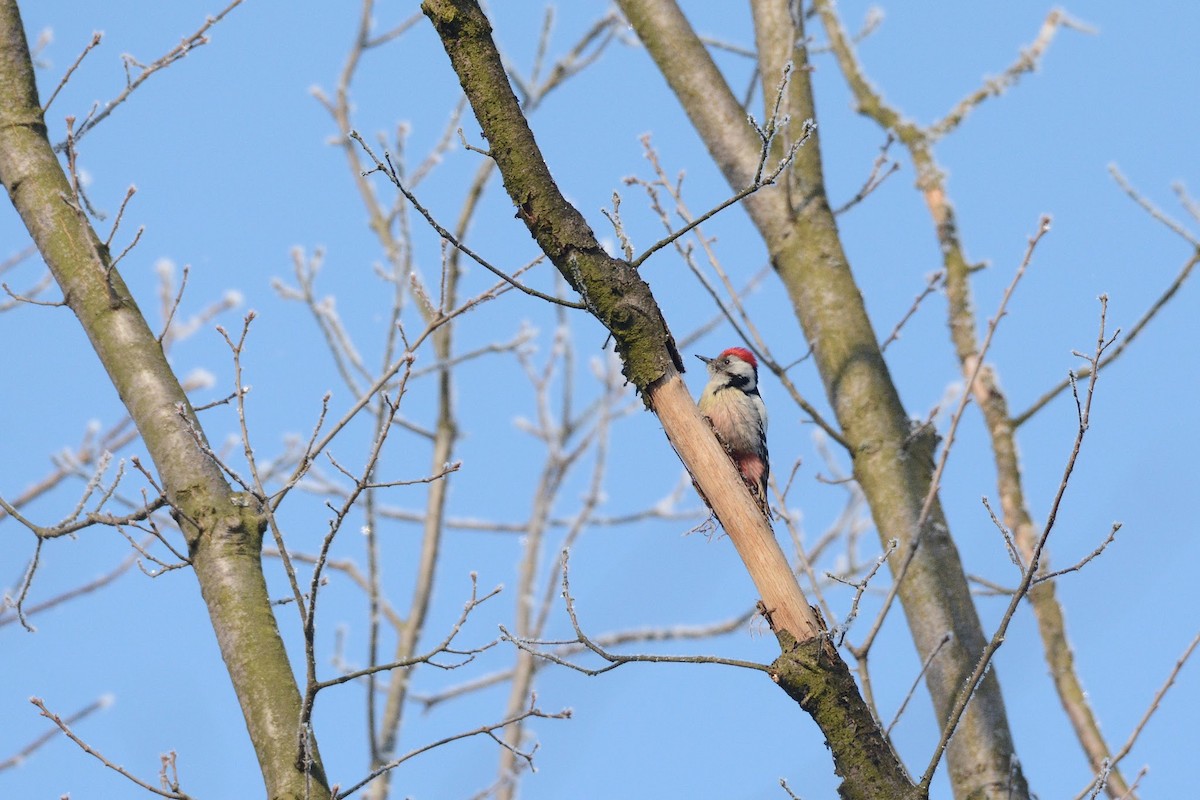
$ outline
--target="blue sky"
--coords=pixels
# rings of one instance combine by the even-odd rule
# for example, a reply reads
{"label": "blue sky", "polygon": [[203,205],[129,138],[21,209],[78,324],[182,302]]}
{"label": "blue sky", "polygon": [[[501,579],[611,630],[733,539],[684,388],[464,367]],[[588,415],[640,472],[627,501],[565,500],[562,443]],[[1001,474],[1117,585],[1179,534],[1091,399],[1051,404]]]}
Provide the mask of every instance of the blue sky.
{"label": "blue sky", "polygon": [[[92,202],[114,213],[130,183],[138,187],[116,241],[146,229],[121,269],[155,327],[158,264],[191,265],[182,319],[236,291],[244,301],[171,351],[180,375],[204,369],[217,383],[195,395],[201,404],[227,395],[234,384],[229,353],[213,324],[237,331],[247,308],[257,311],[244,363],[254,446],[266,458],[311,431],[326,390],[337,415],[351,403],[309,314],[271,289],[272,278],[292,281],[292,248],[326,251],[318,290],[330,295],[369,365],[379,362],[388,294],[371,270],[381,257],[314,86],[331,91],[358,23],[350,4],[316,4],[301,14],[285,4],[248,0],[210,33],[213,41],[150,80],[80,144]],[[1181,180],[1197,193],[1196,5],[1097,2],[1070,9],[1097,33],[1061,32],[1038,70],[1002,98],[990,99],[937,148],[969,257],[989,264],[973,286],[980,322],[992,315],[1043,213],[1054,219],[1003,321],[991,354],[1014,409],[1024,408],[1081,362],[1071,354],[1094,347],[1100,293],[1109,295],[1109,330],[1128,329],[1171,281],[1193,249],[1129,201],[1107,171],[1113,163],[1150,199],[1183,220],[1170,185]],[[1052,564],[1066,566],[1093,550],[1116,520],[1125,526],[1108,553],[1058,584],[1079,668],[1111,744],[1121,744],[1196,631],[1200,547],[1194,513],[1196,288],[1188,284],[1099,383],[1090,432],[1050,543]],[[45,730],[30,695],[64,715],[104,695],[116,702],[77,727],[90,744],[145,779],[157,774],[159,753],[177,750],[183,789],[205,799],[256,794],[259,776],[194,580],[185,570],[150,580],[135,569],[102,591],[33,619],[39,632],[0,627],[0,760]],[[597,678],[547,668],[538,681],[539,704],[548,711],[572,707],[572,720],[536,722],[538,772],[522,781],[523,798],[626,796],[778,798],[780,777],[806,800],[835,796],[831,765],[818,730],[760,674],[721,666],[631,665]],[[623,220],[640,248],[660,237],[659,224],[625,176],[650,177],[639,137],[649,132],[668,173],[685,169],[688,206],[699,212],[730,194],[632,35],[547,99],[531,121],[555,178],[602,238],[615,238],[600,212],[620,190]],[[739,615],[756,597],[726,539],[683,535],[692,521],[588,529],[572,552],[572,589],[590,631],[712,622]],[[78,444],[91,420],[106,428],[121,417],[120,403],[67,310],[24,306],[0,315],[7,379],[0,394],[0,494],[9,499],[52,470],[53,455]],[[1011,62],[1034,37],[1049,7],[1016,1],[1004,4],[894,4],[859,53],[875,85],[910,117],[927,124]],[[210,2],[92,4],[46,0],[22,6],[29,38],[51,29],[38,76],[44,99],[96,29],[105,34],[47,114],[53,136],[123,87],[122,52],[149,62],[219,9]],[[535,415],[534,394],[511,353],[471,361],[458,375],[462,471],[451,480],[452,515],[515,522],[527,517],[545,449],[514,421]],[[940,262],[936,239],[907,158],[893,145],[901,170],[838,224],[877,331],[885,337]],[[457,81],[425,21],[389,47],[367,53],[354,86],[355,125],[368,139],[405,123],[414,163],[440,138],[458,97]],[[1050,686],[1029,610],[1021,610],[996,662],[1025,774],[1040,797],[1074,797],[1090,777]],[[474,570],[482,587],[509,587],[469,621],[463,640],[482,644],[512,617],[519,536],[459,530],[448,535],[428,630],[437,637],[460,612]],[[1011,585],[1017,578],[978,498],[996,493],[979,415],[968,409],[941,495],[969,572]],[[601,514],[619,514],[650,507],[677,485],[681,470],[652,417],[637,412],[615,421]],[[1128,776],[1146,764],[1145,794],[1173,798],[1190,793],[1200,681],[1190,664],[1123,766]],[[849,199],[864,181],[885,135],[854,112],[835,63],[818,56],[814,76],[827,177],[834,204]],[[925,418],[960,378],[946,332],[944,299],[932,296],[887,354],[909,414]],[[811,542],[838,517],[845,492],[821,483],[811,423],[767,380],[775,474],[803,459],[792,499]],[[137,789],[62,739],[0,776],[0,796],[139,797]],[[440,749],[396,770],[395,797],[468,797],[492,781],[498,752],[481,739]],[[1035,520],[1044,521],[1075,433],[1074,406],[1062,396],[1020,430],[1023,473]],[[130,549],[114,532],[98,529],[44,547],[32,602],[108,572]],[[510,294],[465,316],[455,338],[459,353],[533,329],[538,364],[550,353],[555,319],[542,302]],[[365,773],[361,687],[342,687],[318,700],[317,730],[332,779],[347,785]],[[715,311],[676,255],[665,250],[642,267],[677,337],[707,321]],[[496,183],[490,186],[470,241],[497,264],[515,269],[536,251]],[[403,750],[500,716],[506,693],[496,688],[405,720]],[[362,596],[335,575],[322,608],[321,667],[330,675],[335,629],[344,625],[347,660],[362,662],[365,640]],[[899,615],[891,617],[873,665],[885,716],[896,708],[919,668]],[[452,221],[481,156],[455,146],[417,192],[439,220]],[[762,268],[766,252],[736,208],[705,227],[736,282]],[[776,283],[769,281],[747,304],[782,362],[808,349]],[[540,5],[495,2],[496,36],[512,63],[527,71],[541,23]],[[716,642],[647,644],[645,650],[770,661],[773,641],[747,625]],[[386,587],[399,603],[409,596],[417,527],[394,522],[382,535]],[[928,700],[919,692],[896,731],[900,752],[919,772],[935,739]],[[571,315],[580,399],[599,393],[588,363],[604,359],[600,326]],[[698,30],[747,47],[754,41],[744,14],[684,3]],[[296,548],[313,550],[329,517],[315,499],[298,497],[283,516]],[[560,56],[607,6],[589,1],[559,7],[549,56]],[[6,519],[0,549],[4,585],[15,586],[33,552],[32,536]],[[427,446],[396,436],[383,463],[398,478],[428,472]],[[501,647],[460,672],[418,671],[417,688],[429,692],[510,662]],[[46,525],[67,514],[81,487],[75,484],[27,508]],[[0,260],[24,248],[26,236],[14,212],[0,212]],[[570,476],[558,503],[562,514],[576,509],[591,471],[591,454]],[[370,430],[355,424],[334,445],[339,460],[360,463]],[[414,222],[416,263],[435,275],[440,251],[436,237]],[[426,425],[432,418],[430,381],[405,396],[404,415]],[[236,415],[220,407],[203,418],[214,444],[237,433]],[[792,371],[802,391],[824,409],[823,391],[810,365]],[[1,276],[17,292],[41,275],[36,258]],[[416,5],[384,3],[376,11],[381,30],[409,16]],[[738,90],[750,80],[750,65],[727,53],[719,58]],[[735,342],[725,326],[686,351],[711,354]],[[1006,601],[980,597],[979,610],[990,632]],[[388,502],[419,510],[423,488],[399,489]],[[340,557],[362,559],[353,526],[338,541]],[[866,16],[866,3],[838,4],[851,29]],[[530,272],[529,283],[553,291],[553,272],[547,264]],[[463,292],[482,292],[492,278],[471,267]],[[279,612],[290,646],[298,644],[294,613]],[[859,546],[868,560],[880,552],[872,531]],[[560,604],[551,634],[570,635]],[[850,595],[831,590],[829,600],[844,614]],[[481,143],[470,117],[461,122],[469,142]],[[273,591],[285,592],[277,565],[270,565]],[[551,536],[542,568],[557,557]],[[686,375],[698,393],[703,373]]]}

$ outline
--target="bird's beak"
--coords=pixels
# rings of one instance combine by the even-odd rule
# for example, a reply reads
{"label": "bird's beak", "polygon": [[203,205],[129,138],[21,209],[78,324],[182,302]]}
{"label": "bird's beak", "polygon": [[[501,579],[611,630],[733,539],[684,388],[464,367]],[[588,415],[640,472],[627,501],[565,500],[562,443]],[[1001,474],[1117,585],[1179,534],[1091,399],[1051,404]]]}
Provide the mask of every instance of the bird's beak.
{"label": "bird's beak", "polygon": [[695,356],[707,365],[712,362],[713,359],[711,358],[696,354],[698,355]]}

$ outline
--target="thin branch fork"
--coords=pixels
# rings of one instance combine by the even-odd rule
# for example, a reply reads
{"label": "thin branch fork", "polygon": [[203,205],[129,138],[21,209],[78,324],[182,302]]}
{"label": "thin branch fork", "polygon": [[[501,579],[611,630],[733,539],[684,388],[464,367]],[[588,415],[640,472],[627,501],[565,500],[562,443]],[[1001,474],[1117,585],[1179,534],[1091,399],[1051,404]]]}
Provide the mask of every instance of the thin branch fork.
{"label": "thin branch fork", "polygon": [[[527,710],[497,722],[445,737],[414,749],[403,755],[373,770],[364,778],[347,788],[336,793],[337,800],[350,796],[380,776],[419,755],[452,742],[483,735],[490,738],[503,748],[512,749],[496,736],[495,732],[530,718],[553,719],[570,719],[573,713],[568,709],[555,713],[544,712],[532,702]],[[532,763],[533,752],[516,751],[516,754],[528,763]]]}
{"label": "thin branch fork", "polygon": [[1090,425],[1090,412],[1098,375],[1098,365],[1105,351],[1113,342],[1117,334],[1107,338],[1105,327],[1108,297],[1102,295],[1099,331],[1094,352],[1088,359],[1092,369],[1085,397],[1082,402],[1075,391],[1078,420],[1076,436],[1042,532],[1032,550],[1028,563],[1022,571],[1022,578],[995,632],[982,653],[971,676],[964,684],[943,728],[942,737],[920,781],[920,787],[927,792],[941,758],[957,725],[989,667],[993,657],[1003,642],[1009,625],[1015,615],[1016,609],[1032,587],[1038,572],[1040,558],[1051,532],[1080,452],[1082,443]]}
{"label": "thin branch fork", "polygon": [[[113,763],[102,754],[89,745],[74,732],[63,719],[48,709],[41,698],[33,697],[29,701],[38,708],[43,716],[50,720],[69,738],[85,752],[99,760],[103,764],[134,783],[141,788],[156,795],[173,800],[194,800],[191,796],[180,790],[176,775],[171,779],[166,778],[167,764],[165,759],[163,770],[160,774],[161,788],[141,780],[122,767]],[[169,762],[174,773],[174,754],[169,755]]]}
{"label": "thin branch fork", "polygon": [[[48,729],[15,754],[6,759],[0,761],[0,772],[20,765],[32,754],[57,737],[62,730],[56,726]],[[111,705],[112,701],[112,696],[102,696],[67,717],[63,722],[68,725],[72,725]]]}
{"label": "thin branch fork", "polygon": [[73,534],[94,525],[104,525],[114,527],[124,526],[147,519],[151,514],[167,505],[165,497],[159,496],[140,509],[123,515],[116,515],[95,511],[87,513],[82,518],[64,522],[54,526],[41,526],[27,519],[0,496],[0,509],[33,532],[40,539],[49,539]]}
{"label": "thin branch fork", "polygon": [[[759,615],[757,608],[752,608],[733,617],[710,624],[677,626],[664,628],[639,628],[618,631],[589,638],[592,643],[607,651],[610,647],[651,642],[676,641],[690,641],[715,638],[745,627],[755,617]],[[468,680],[431,694],[412,695],[412,699],[420,703],[424,711],[442,703],[510,680],[514,671],[510,668],[496,671]],[[554,643],[524,639],[517,641],[516,637],[509,639],[515,646],[528,650],[524,645],[552,647],[554,655],[562,659],[590,649],[585,643],[576,640]],[[731,666],[744,666],[744,662],[732,662]],[[730,663],[723,660],[716,663]]]}
{"label": "thin branch fork", "polygon": [[[1191,640],[1156,693],[1142,717],[1134,727],[1128,739],[1118,751],[1112,755],[1103,773],[1094,784],[1095,790],[1090,796],[1095,797],[1104,787],[1107,780],[1121,760],[1125,758],[1131,750],[1184,667],[1200,644],[1200,632]],[[1090,787],[1079,794],[1076,800],[1088,794]]]}
{"label": "thin branch fork", "polygon": [[[123,57],[126,74],[126,87],[113,99],[105,103],[102,109],[98,106],[94,107],[73,138],[77,141],[106,118],[149,78],[155,73],[183,58],[196,48],[209,42],[208,31],[234,9],[244,0],[233,0],[227,6],[215,15],[208,17],[196,31],[181,40],[179,44],[150,64],[142,64],[132,57],[127,55]],[[63,78],[62,83],[66,82],[71,73],[91,48],[89,47]],[[54,146],[54,152],[61,152],[67,149],[69,142],[63,141]],[[135,77],[130,70],[131,66],[139,67],[141,71]],[[46,107],[50,106],[47,100]]]}
{"label": "thin branch fork", "polygon": [[374,153],[357,131],[351,131],[349,135],[355,140],[374,163],[375,167],[366,173],[379,172],[388,178],[437,233],[441,238],[482,266],[514,287],[527,294],[554,304],[579,309],[586,309],[585,305],[549,295],[522,284],[509,274],[496,267],[463,243],[448,230],[439,224],[428,209],[422,205],[412,192],[401,180],[387,152],[382,162]]}
{"label": "thin branch fork", "polygon": [[774,119],[770,124],[771,135],[760,131],[763,144],[758,165],[752,182],[729,198],[652,245],[639,256],[630,262],[634,268],[640,267],[652,254],[669,245],[721,212],[765,187],[774,185],[782,173],[793,161],[797,151],[808,141],[816,127],[812,120],[806,120],[803,127],[801,137],[791,145],[773,170],[764,177],[763,172],[770,153],[774,130]]}
{"label": "thin branch fork", "polygon": [[[441,327],[483,303],[494,299],[512,288],[510,284],[502,281],[429,322],[419,335],[410,341],[405,339],[406,348],[373,382],[332,426],[319,438],[315,429],[312,438],[293,471],[282,487],[269,497],[270,509],[275,510],[308,472],[316,456],[325,450],[340,433],[377,394],[385,389],[402,370],[407,374],[411,371],[421,345]],[[323,406],[322,419],[326,413]]]}
{"label": "thin branch fork", "polygon": [[1007,305],[1031,262],[1035,249],[1042,238],[1050,229],[1050,217],[1043,216],[1039,223],[1038,230],[1029,240],[1025,254],[1002,298],[995,315],[989,322],[986,336],[979,350],[958,406],[952,418],[941,453],[934,471],[927,494],[915,527],[916,533],[895,576],[890,590],[871,630],[861,645],[851,648],[856,657],[862,658],[869,650],[880,630],[893,602],[898,595],[900,586],[916,556],[921,537],[933,507],[958,427],[970,399],[995,333],[1006,312]]}
{"label": "thin branch fork", "polygon": [[[1200,239],[1182,224],[1167,214],[1133,186],[1116,165],[1109,165],[1109,172],[1122,190],[1152,217],[1188,243],[1194,249],[1172,281],[1128,331],[1119,343],[1105,357],[1099,366],[1104,367],[1120,357],[1147,326],[1176,294],[1190,276],[1200,259]],[[1069,380],[1063,380],[1046,392],[1027,409],[1014,417],[1012,423],[1014,428],[1020,426],[1069,387]],[[1190,213],[1196,212],[1195,203],[1183,191],[1179,192],[1183,206]],[[1086,367],[1076,375],[1077,379],[1085,379],[1088,375]]]}
{"label": "thin branch fork", "polygon": [[[478,596],[477,591],[476,575],[471,573],[472,594],[456,622],[439,643],[425,653],[402,660],[347,672],[339,676],[315,683],[313,687],[313,696],[321,690],[374,674],[412,666],[421,663],[427,663],[446,670],[455,669],[473,661],[476,655],[494,647],[500,640],[494,640],[481,646],[462,650],[452,648],[451,645],[474,609],[501,593],[501,587],[497,587],[483,596]],[[434,659],[442,653],[463,657],[463,660],[452,664],[439,664]]]}
{"label": "thin branch fork", "polygon": [[[562,594],[568,615],[577,639],[566,641],[544,641],[527,639],[513,635],[504,626],[500,626],[503,639],[510,642],[520,649],[536,657],[594,677],[629,663],[665,663],[720,664],[767,672],[771,672],[769,666],[753,662],[710,656],[680,656],[644,654],[638,655],[625,655],[610,652],[586,634],[579,621],[569,583],[569,551],[564,549],[560,557]],[[547,647],[570,648],[576,645],[593,653],[608,663],[596,670],[572,662],[562,655],[543,649]]]}
{"label": "thin branch fork", "polygon": [[966,118],[968,114],[990,97],[999,96],[1018,82],[1022,75],[1034,71],[1060,28],[1066,28],[1085,33],[1096,33],[1091,27],[1070,17],[1060,9],[1053,9],[1048,14],[1033,43],[1022,50],[1017,60],[998,77],[990,79],[962,100],[943,118],[928,128],[926,134],[931,143],[951,132]]}

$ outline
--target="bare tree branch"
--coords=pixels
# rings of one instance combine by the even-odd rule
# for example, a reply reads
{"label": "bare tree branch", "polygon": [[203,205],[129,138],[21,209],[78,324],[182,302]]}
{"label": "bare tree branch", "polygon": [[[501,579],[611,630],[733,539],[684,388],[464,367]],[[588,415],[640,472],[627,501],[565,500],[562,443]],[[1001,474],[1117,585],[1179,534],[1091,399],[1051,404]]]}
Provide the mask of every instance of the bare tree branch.
{"label": "bare tree branch", "polygon": [[174,800],[192,800],[191,796],[181,790],[177,780],[170,782],[164,779],[160,788],[138,778],[128,771],[110,761],[101,753],[89,745],[71,730],[67,722],[49,710],[40,698],[32,697],[29,701],[38,708],[43,716],[50,720],[70,739],[84,751],[98,760],[103,764],[129,780],[141,788],[156,795]]}

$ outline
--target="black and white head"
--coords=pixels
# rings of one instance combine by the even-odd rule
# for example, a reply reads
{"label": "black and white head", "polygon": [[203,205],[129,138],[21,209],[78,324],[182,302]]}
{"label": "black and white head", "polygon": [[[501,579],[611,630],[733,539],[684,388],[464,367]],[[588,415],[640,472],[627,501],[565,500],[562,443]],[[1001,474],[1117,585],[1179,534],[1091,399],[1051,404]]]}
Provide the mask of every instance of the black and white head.
{"label": "black and white head", "polygon": [[710,383],[719,386],[728,386],[739,389],[744,392],[755,392],[757,388],[757,362],[753,353],[743,347],[730,347],[714,358],[696,356],[706,363]]}

